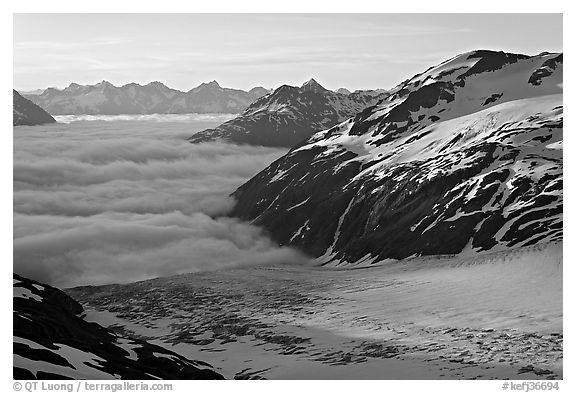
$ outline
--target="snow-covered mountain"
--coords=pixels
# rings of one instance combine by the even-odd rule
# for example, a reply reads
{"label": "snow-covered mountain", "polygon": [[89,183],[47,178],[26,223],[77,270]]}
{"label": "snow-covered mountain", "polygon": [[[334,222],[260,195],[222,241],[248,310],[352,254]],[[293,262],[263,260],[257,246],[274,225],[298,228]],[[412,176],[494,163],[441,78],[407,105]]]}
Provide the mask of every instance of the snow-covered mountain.
{"label": "snow-covered mountain", "polygon": [[13,126],[28,125],[37,125],[51,123],[56,121],[53,117],[37,105],[22,96],[15,90],[13,90]]}
{"label": "snow-covered mountain", "polygon": [[363,91],[358,91],[351,93],[334,92],[326,89],[314,80],[310,79],[300,87],[295,87],[284,85],[257,100],[252,104],[239,116],[213,129],[208,129],[193,135],[188,140],[193,143],[197,143],[215,140],[224,140],[236,143],[267,146],[291,147],[308,138],[317,131],[331,127],[362,110],[368,106],[376,104],[380,99],[386,96],[385,92]]}
{"label": "snow-covered mountain", "polygon": [[215,81],[204,83],[186,92],[181,91],[170,88],[159,82],[154,82],[144,85],[132,83],[118,87],[106,81],[93,85],[81,85],[74,83],[62,90],[49,88],[39,95],[27,95],[26,97],[53,115],[78,115],[82,114],[95,115],[146,114],[160,113],[165,114],[194,113],[240,113],[259,97],[269,92],[260,86],[247,91],[223,88]]}
{"label": "snow-covered mountain", "polygon": [[25,95],[38,95],[42,94],[45,90],[46,89],[36,89],[34,90],[28,90],[24,91],[24,90],[19,91],[20,94]]}
{"label": "snow-covered mountain", "polygon": [[204,379],[224,379],[208,364],[201,361],[191,361],[169,350],[142,340],[123,336],[86,319],[81,305],[60,290],[14,274],[13,279],[13,357],[14,379]]}
{"label": "snow-covered mountain", "polygon": [[392,90],[381,101],[333,127],[319,132],[300,144],[238,189],[233,195],[238,201],[233,214],[266,228],[279,244],[296,246],[326,264],[369,263],[419,255],[471,253],[518,247],[562,239],[563,141],[562,54],[545,53],[534,56],[479,50],[458,55],[407,80]]}

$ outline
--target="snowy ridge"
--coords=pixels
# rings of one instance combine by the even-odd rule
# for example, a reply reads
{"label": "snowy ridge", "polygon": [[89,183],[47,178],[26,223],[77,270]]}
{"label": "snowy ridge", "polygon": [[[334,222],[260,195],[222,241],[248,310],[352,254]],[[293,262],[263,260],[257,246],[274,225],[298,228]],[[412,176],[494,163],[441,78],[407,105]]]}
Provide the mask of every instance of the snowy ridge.
{"label": "snowy ridge", "polygon": [[331,127],[371,105],[375,104],[387,94],[386,92],[364,91],[359,91],[352,93],[344,93],[334,92],[326,89],[313,79],[298,87],[284,85],[257,100],[246,109],[240,116],[221,125],[214,129],[208,129],[191,136],[188,140],[193,143],[197,143],[215,140],[224,140],[236,143],[269,146],[292,147],[308,138],[317,131]]}
{"label": "snowy ridge", "polygon": [[[296,246],[330,265],[405,258],[416,255],[474,253],[508,249],[561,240],[562,236],[562,189],[563,173],[562,150],[563,111],[562,94],[562,55],[546,53],[533,57],[490,51],[474,51],[457,56],[406,81],[390,91],[379,103],[329,129],[316,133],[234,192],[238,202],[234,214],[267,228],[279,243]],[[293,200],[307,199],[304,206],[287,212]],[[304,235],[294,236],[305,221],[308,229]],[[268,206],[265,212],[258,210],[263,205]]]}

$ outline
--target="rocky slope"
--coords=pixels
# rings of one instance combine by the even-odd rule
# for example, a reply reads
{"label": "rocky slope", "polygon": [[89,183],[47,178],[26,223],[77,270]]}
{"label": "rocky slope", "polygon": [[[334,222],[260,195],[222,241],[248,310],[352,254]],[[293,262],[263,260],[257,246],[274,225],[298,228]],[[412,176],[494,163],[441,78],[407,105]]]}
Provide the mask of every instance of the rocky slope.
{"label": "rocky slope", "polygon": [[217,140],[225,140],[235,143],[279,147],[291,147],[309,137],[317,131],[331,127],[362,110],[368,106],[376,104],[380,99],[386,96],[385,92],[377,91],[357,91],[353,93],[334,92],[324,88],[313,79],[298,87],[294,87],[286,85],[281,86],[272,93],[262,97],[249,106],[241,115],[213,129],[205,130],[190,137],[189,142],[196,143]]}
{"label": "rocky slope", "polygon": [[168,114],[197,113],[240,113],[259,97],[269,92],[265,88],[258,87],[247,91],[223,88],[215,81],[204,83],[186,92],[172,89],[159,82],[152,82],[143,86],[136,83],[132,83],[117,87],[106,81],[94,85],[80,85],[73,83],[63,90],[49,88],[39,95],[27,95],[26,97],[53,115],[76,115],[85,114],[92,115],[151,114],[157,113]]}
{"label": "rocky slope", "polygon": [[13,369],[15,379],[204,379],[222,379],[221,375],[214,371],[209,364],[199,361],[191,361],[173,352],[142,340],[127,338],[95,323],[90,323],[83,318],[84,309],[81,305],[60,290],[13,274],[13,354],[14,358]]}
{"label": "rocky slope", "polygon": [[562,143],[563,117],[562,86],[562,55],[546,53],[530,56],[480,50],[459,55],[407,80],[392,90],[380,103],[329,129],[319,132],[293,149],[238,189],[233,195],[238,201],[233,214],[266,228],[277,242],[298,247],[325,264],[338,265],[360,262],[367,263],[420,255],[470,253],[524,246],[562,239],[562,200],[563,178]]}
{"label": "rocky slope", "polygon": [[41,108],[29,100],[23,97],[15,90],[13,90],[13,126],[28,125],[37,125],[55,122],[55,119],[49,114]]}

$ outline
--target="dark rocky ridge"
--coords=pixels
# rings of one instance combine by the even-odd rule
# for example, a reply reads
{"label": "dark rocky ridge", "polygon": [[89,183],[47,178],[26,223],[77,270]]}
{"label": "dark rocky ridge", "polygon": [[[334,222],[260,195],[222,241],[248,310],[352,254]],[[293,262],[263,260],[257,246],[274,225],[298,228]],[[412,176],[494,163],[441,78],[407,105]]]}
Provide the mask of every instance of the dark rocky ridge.
{"label": "dark rocky ridge", "polygon": [[291,147],[308,138],[317,131],[328,128],[355,114],[367,106],[374,105],[387,94],[383,92],[367,91],[357,91],[353,93],[341,93],[328,90],[312,79],[299,87],[285,85],[281,86],[272,93],[262,97],[249,106],[241,115],[213,129],[208,129],[193,135],[188,140],[193,143],[198,143],[216,140],[224,140],[234,143],[278,147]]}
{"label": "dark rocky ridge", "polygon": [[563,63],[563,53],[557,56],[544,62],[541,67],[536,70],[530,77],[528,81],[531,85],[537,86],[542,84],[542,79],[552,75],[554,70],[556,69],[558,65]]}
{"label": "dark rocky ridge", "polygon": [[[55,288],[14,274],[13,279],[14,294],[13,303],[14,366],[13,371],[15,379],[77,379],[81,378],[96,379],[224,379],[210,365],[201,361],[191,361],[173,352],[145,341],[122,337],[95,323],[87,322],[83,317],[84,310],[82,306],[63,292]],[[73,354],[78,351],[91,360],[78,359],[78,355]]]}
{"label": "dark rocky ridge", "polygon": [[367,258],[374,261],[390,258],[400,259],[415,255],[456,254],[466,249],[481,251],[523,246],[562,239],[562,70],[561,61],[537,87],[528,81],[532,74],[559,55],[549,54],[532,57],[486,51],[477,51],[453,58],[401,84],[377,105],[367,108],[356,116],[301,143],[238,189],[233,195],[237,200],[233,215],[264,227],[279,244],[295,246],[326,263],[353,262]]}
{"label": "dark rocky ridge", "polygon": [[13,126],[29,125],[27,126],[38,125],[57,122],[56,120],[49,114],[31,101],[23,97],[15,90],[13,90]]}

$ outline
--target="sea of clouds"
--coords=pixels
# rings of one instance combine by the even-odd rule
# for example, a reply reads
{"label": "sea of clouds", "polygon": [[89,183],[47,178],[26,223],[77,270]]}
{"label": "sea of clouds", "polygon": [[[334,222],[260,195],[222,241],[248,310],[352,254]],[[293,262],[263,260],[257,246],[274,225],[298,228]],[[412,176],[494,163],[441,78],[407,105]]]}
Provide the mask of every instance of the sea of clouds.
{"label": "sea of clouds", "polygon": [[135,121],[76,121],[47,126],[14,128],[14,226],[13,256],[15,272],[43,282],[62,287],[80,285],[130,282],[159,276],[245,265],[283,263],[304,263],[306,258],[293,249],[276,246],[258,227],[225,216],[235,203],[229,196],[236,188],[287,151],[280,149],[213,143],[195,145],[187,143],[184,138],[194,132],[217,124],[214,119],[167,122],[141,120]]}

